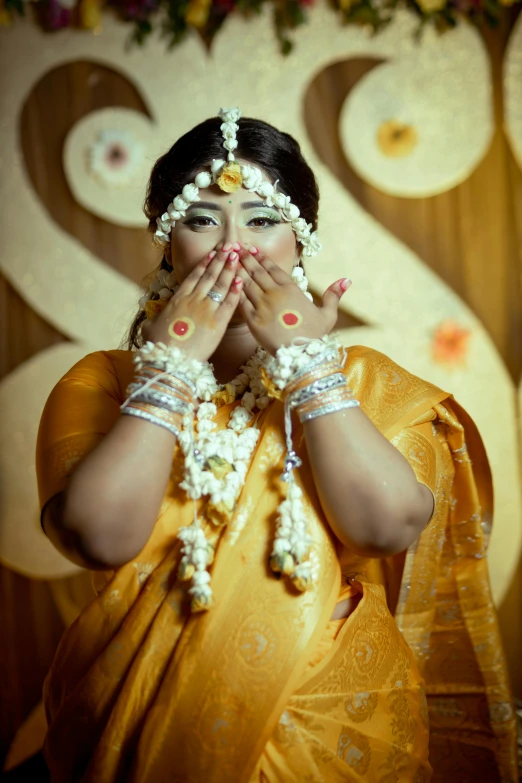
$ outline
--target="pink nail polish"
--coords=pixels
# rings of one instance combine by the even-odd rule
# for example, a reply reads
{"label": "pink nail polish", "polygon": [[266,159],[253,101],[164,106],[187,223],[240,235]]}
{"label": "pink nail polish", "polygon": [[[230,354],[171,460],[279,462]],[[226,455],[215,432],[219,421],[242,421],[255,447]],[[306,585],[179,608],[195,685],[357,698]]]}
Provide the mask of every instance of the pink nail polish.
{"label": "pink nail polish", "polygon": [[237,276],[234,279],[233,283],[235,286],[239,286],[243,282],[241,278]]}
{"label": "pink nail polish", "polygon": [[210,260],[212,260],[216,255],[217,254],[216,251],[212,250],[214,251],[209,252],[207,258]]}
{"label": "pink nail polish", "polygon": [[228,260],[233,262],[237,261],[239,257],[237,253],[233,251],[229,253]]}
{"label": "pink nail polish", "polygon": [[250,254],[255,255],[259,252],[258,248],[254,246],[251,246],[249,249]]}
{"label": "pink nail polish", "polygon": [[237,251],[241,250],[241,246],[239,242],[235,242],[232,246],[233,250]]}
{"label": "pink nail polish", "polygon": [[230,243],[225,243],[222,249],[225,252],[229,252],[231,249],[232,251],[232,244]]}
{"label": "pink nail polish", "polygon": [[349,288],[352,283],[351,279],[345,278],[340,282],[340,287],[343,292],[344,292]]}

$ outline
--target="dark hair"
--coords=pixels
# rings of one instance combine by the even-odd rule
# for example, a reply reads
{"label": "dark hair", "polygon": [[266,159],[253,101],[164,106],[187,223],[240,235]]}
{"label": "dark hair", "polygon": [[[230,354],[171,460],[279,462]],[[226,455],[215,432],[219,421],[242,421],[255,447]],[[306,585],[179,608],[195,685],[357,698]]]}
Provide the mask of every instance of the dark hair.
{"label": "dark hair", "polygon": [[[264,169],[273,181],[279,180],[279,189],[286,194],[299,209],[302,217],[316,230],[319,198],[319,192],[315,176],[303,157],[298,143],[293,137],[260,120],[243,117],[239,122],[239,129],[236,136],[239,145],[234,152],[236,157],[247,161]],[[211,118],[196,126],[184,135],[154,164],[149,181],[144,207],[144,211],[149,221],[149,229],[153,234],[157,229],[156,221],[186,184],[193,181],[198,171],[209,166],[213,159],[225,158],[226,152],[223,147],[223,137],[220,129],[221,123],[220,118]],[[139,346],[139,328],[146,315],[141,310],[132,323],[128,338],[128,349]],[[164,256],[159,268],[171,270]]]}

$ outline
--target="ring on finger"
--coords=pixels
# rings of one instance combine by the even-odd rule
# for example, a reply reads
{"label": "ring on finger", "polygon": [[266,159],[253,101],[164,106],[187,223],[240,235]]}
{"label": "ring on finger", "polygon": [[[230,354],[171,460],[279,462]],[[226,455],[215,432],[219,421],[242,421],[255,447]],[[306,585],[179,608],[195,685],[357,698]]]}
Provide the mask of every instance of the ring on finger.
{"label": "ring on finger", "polygon": [[214,301],[218,303],[222,303],[223,299],[223,294],[217,291],[211,290],[205,295]]}

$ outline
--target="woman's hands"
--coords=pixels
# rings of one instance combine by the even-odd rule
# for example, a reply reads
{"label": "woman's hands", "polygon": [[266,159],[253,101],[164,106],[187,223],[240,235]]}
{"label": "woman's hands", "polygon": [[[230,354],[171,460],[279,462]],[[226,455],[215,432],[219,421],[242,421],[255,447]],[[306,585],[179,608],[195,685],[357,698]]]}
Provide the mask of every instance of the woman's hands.
{"label": "woman's hands", "polygon": [[[235,250],[225,250],[224,248],[208,254],[187,276],[162,312],[152,321],[146,320],[142,327],[142,334],[145,341],[160,342],[182,348],[190,358],[206,361],[214,352],[221,341],[231,318],[239,302],[243,281],[236,276],[239,256]],[[210,290],[222,296],[221,302],[215,301],[208,296]]]}
{"label": "woman's hands", "polygon": [[321,307],[316,306],[301,291],[290,276],[280,267],[254,248],[252,252],[241,250],[240,257],[244,284],[240,302],[240,308],[251,332],[262,346],[273,355],[280,346],[290,344],[295,337],[319,338],[330,332],[336,324],[338,307],[340,299],[352,282],[344,278],[332,284],[324,294]]}

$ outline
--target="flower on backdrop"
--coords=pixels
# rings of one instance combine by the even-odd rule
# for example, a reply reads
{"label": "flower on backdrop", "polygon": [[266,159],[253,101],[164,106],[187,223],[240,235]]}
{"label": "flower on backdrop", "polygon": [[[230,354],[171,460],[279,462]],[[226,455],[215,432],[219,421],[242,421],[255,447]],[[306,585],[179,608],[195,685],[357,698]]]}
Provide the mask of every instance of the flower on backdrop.
{"label": "flower on backdrop", "polygon": [[101,28],[101,14],[102,0],[81,0],[80,11],[80,17],[82,28],[99,31]]}
{"label": "flower on backdrop", "polygon": [[138,22],[147,20],[158,10],[159,4],[159,0],[111,0],[108,4],[112,7],[117,8],[122,17],[126,20],[133,20]]}
{"label": "flower on backdrop", "polygon": [[42,7],[42,20],[45,28],[52,31],[58,30],[69,26],[71,22],[71,10],[75,4],[67,5],[67,0],[64,0],[63,4],[57,0],[50,0],[46,5]]}
{"label": "flower on backdrop", "polygon": [[[265,5],[271,9],[274,31],[282,53],[288,56],[294,45],[291,38],[298,27],[308,22],[310,7],[316,5],[316,0],[0,0],[0,26],[10,25],[13,15],[24,15],[24,7],[29,4],[35,7],[34,17],[45,30],[54,31],[64,27],[86,27],[99,33],[102,26],[97,21],[97,5],[105,10],[111,9],[124,21],[134,26],[130,41],[141,46],[154,31],[160,31],[167,43],[168,48],[180,44],[191,29],[198,29],[208,47],[229,14],[236,14],[248,19],[258,13]],[[464,18],[473,24],[495,26],[504,7],[514,5],[522,0],[405,0],[400,3],[396,0],[332,0],[328,4],[337,15],[341,24],[361,25],[376,32],[383,30],[401,8],[410,9],[419,19],[413,35],[418,36],[427,22],[440,33],[453,28]]]}
{"label": "flower on backdrop", "polygon": [[134,135],[130,131],[122,130],[102,130],[89,151],[89,168],[92,174],[105,185],[112,186],[121,186],[129,183],[133,178],[140,167],[143,159],[144,151],[143,145],[135,139]]}
{"label": "flower on backdrop", "polygon": [[212,0],[189,0],[185,16],[186,22],[196,28],[201,28],[205,26],[208,20],[212,3]]}
{"label": "flower on backdrop", "polygon": [[405,157],[411,153],[418,143],[418,136],[414,126],[395,120],[390,120],[381,124],[377,132],[377,143],[382,153],[388,157]]}
{"label": "flower on backdrop", "polygon": [[461,326],[456,322],[450,319],[441,322],[434,333],[431,345],[433,359],[437,362],[448,365],[456,365],[463,364],[468,354],[469,342],[471,335],[471,331]]}
{"label": "flower on backdrop", "polygon": [[446,6],[448,0],[416,0],[418,5],[424,13],[428,14],[440,11]]}

